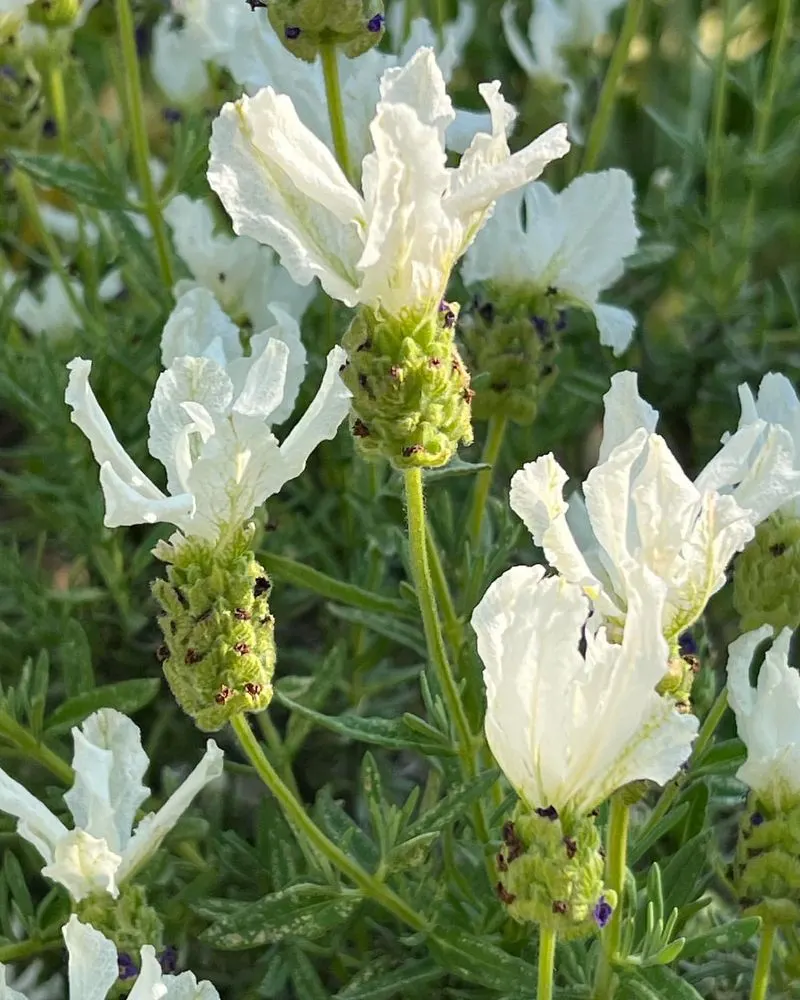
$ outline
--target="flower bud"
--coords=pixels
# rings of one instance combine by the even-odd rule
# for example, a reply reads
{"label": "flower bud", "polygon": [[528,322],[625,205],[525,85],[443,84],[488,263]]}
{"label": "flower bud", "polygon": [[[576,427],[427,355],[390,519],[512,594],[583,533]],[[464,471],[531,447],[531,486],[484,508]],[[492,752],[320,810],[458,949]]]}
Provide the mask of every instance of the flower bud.
{"label": "flower bud", "polygon": [[60,28],[72,26],[81,10],[81,0],[36,0],[28,8],[29,17],[32,22],[40,24],[50,28]]}
{"label": "flower bud", "polygon": [[117,899],[106,893],[100,893],[86,898],[76,905],[76,914],[81,921],[92,926],[103,934],[116,945],[119,957],[120,978],[109,994],[109,1000],[128,994],[134,977],[138,972],[138,962],[142,945],[152,945],[158,954],[163,948],[163,924],[157,912],[148,904],[145,889],[140,885],[124,884]]}
{"label": "flower bud", "polygon": [[599,833],[592,816],[570,821],[562,820],[553,806],[529,812],[520,802],[513,816],[503,827],[504,846],[496,858],[500,878],[496,891],[513,918],[521,922],[530,921],[556,932],[560,939],[567,940],[586,936],[604,927],[610,919],[617,901],[615,892],[605,888],[603,880],[604,864]]}
{"label": "flower bud", "polygon": [[734,866],[735,883],[739,896],[750,912],[774,923],[796,923],[800,918],[800,803],[779,811],[770,808],[751,793],[748,803],[748,810],[742,819]]}
{"label": "flower bud", "polygon": [[397,469],[441,467],[449,462],[461,442],[468,444],[472,442],[470,378],[453,340],[458,306],[443,303],[437,314],[424,320],[415,327],[404,324],[394,317],[379,317],[370,310],[361,309],[342,340],[350,360],[342,374],[343,382],[353,394],[351,428],[361,452],[367,457],[380,456],[387,458]]}
{"label": "flower bud", "polygon": [[8,52],[4,51],[0,59],[0,145],[28,146],[41,134],[45,118],[44,101],[41,78],[31,59],[9,47]]}
{"label": "flower bud", "polygon": [[208,732],[219,730],[237,713],[263,711],[271,702],[275,661],[274,622],[266,599],[272,584],[251,550],[254,527],[252,523],[238,530],[232,538],[215,544],[199,538],[188,538],[175,545],[162,543],[154,552],[168,564],[166,580],[156,580],[152,590],[164,613],[158,618],[165,640],[158,652],[172,693],[185,712],[193,717],[199,729]]}
{"label": "flower bud", "polygon": [[800,519],[777,513],[759,525],[754,538],[735,563],[733,599],[735,607],[741,617],[742,631],[750,631],[767,624],[778,630],[787,627],[795,630],[800,624]]}
{"label": "flower bud", "polygon": [[384,30],[383,0],[270,0],[267,6],[269,20],[285,47],[297,57],[312,63],[319,54],[321,45],[335,45],[351,58],[361,55],[379,43]]}
{"label": "flower bud", "polygon": [[559,349],[560,336],[566,324],[566,314],[552,296],[539,296],[536,300],[496,289],[488,289],[485,299],[476,298],[460,326],[460,336],[470,368],[476,375],[476,395],[473,406],[473,417],[482,421],[496,416],[523,425],[532,423],[536,418],[541,401],[557,377],[556,359]]}

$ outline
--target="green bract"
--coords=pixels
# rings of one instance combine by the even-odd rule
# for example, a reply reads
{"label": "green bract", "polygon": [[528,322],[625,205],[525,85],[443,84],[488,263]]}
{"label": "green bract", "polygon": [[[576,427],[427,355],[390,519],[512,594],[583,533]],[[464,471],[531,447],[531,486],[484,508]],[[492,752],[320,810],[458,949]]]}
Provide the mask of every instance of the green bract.
{"label": "green bract", "polygon": [[453,457],[460,443],[468,444],[472,442],[470,378],[454,342],[457,307],[443,303],[439,313],[414,325],[402,323],[393,317],[381,317],[365,308],[357,314],[342,341],[350,360],[341,377],[353,394],[351,427],[363,455],[387,458],[397,469],[442,467]]}
{"label": "green bract", "polygon": [[316,59],[323,45],[339,46],[350,59],[359,56],[380,42],[384,29],[383,0],[271,0],[267,6],[269,20],[285,47],[299,58],[311,62]]}
{"label": "green bract", "polygon": [[800,625],[800,519],[777,513],[757,527],[754,539],[737,560],[735,568],[733,596],[734,604],[741,617],[741,627],[744,632],[767,624],[779,629],[786,627],[794,629]]}
{"label": "green bract", "polygon": [[766,920],[783,924],[792,924],[800,920],[800,803],[781,813],[770,812],[753,793],[748,800],[748,809],[742,819],[735,861],[735,883],[742,902]]}
{"label": "green bract", "polygon": [[174,546],[162,545],[157,554],[168,563],[167,580],[156,580],[152,590],[163,612],[159,619],[165,642],[159,651],[167,681],[178,703],[195,721],[199,729],[209,732],[219,730],[236,714],[264,710],[271,702],[275,659],[274,624],[267,598],[271,585],[266,572],[250,550],[255,527],[248,525],[237,531],[232,539],[215,544],[201,539],[187,539]]}

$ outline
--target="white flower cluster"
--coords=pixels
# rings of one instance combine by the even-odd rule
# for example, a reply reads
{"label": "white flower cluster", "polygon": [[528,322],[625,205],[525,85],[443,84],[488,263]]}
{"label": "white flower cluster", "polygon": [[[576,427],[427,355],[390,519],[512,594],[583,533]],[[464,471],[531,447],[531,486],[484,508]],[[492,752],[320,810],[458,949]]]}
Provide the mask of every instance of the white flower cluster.
{"label": "white flower cluster", "polygon": [[[531,807],[585,814],[628,782],[645,779],[664,784],[688,757],[698,720],[677,711],[673,700],[655,693],[682,632],[698,620],[711,596],[724,584],[727,565],[754,535],[755,527],[776,510],[795,505],[800,494],[800,453],[797,449],[799,404],[789,384],[774,374],[766,377],[756,404],[747,386],[742,387],[742,423],[693,483],[655,429],[659,414],[639,397],[635,373],[616,374],[605,398],[604,430],[598,465],[588,474],[582,493],[563,499],[568,476],[551,453],[527,465],[512,478],[511,503],[558,574],[545,578],[543,567],[516,567],[493,583],[473,614],[488,696],[486,734],[496,758],[523,800]],[[797,748],[800,742],[800,676],[787,665],[789,631],[780,635],[752,692],[747,674],[754,649],[772,630],[745,635],[730,648],[730,696],[749,755],[739,777],[775,804],[800,798]]]}
{"label": "white flower cluster", "polygon": [[[0,810],[18,818],[17,832],[38,851],[44,863],[42,875],[64,886],[75,904],[95,895],[118,897],[121,886],[146,864],[201,790],[222,773],[222,752],[211,739],[202,760],[158,811],[141,817],[134,828],[138,813],[150,790],[141,783],[149,763],[138,727],[127,717],[112,709],[101,709],[72,730],[74,783],[63,798],[75,824],[72,829],[15,780],[0,769]],[[117,947],[102,934],[73,915],[62,930],[69,954],[68,978],[70,1000],[104,1000],[120,974]],[[152,946],[142,948],[138,979],[130,995],[137,1000],[155,1000],[172,997],[176,1000],[219,1000],[217,992],[209,983],[197,983],[191,972],[177,976],[163,975]],[[6,969],[0,964],[0,1000],[26,1000],[23,994],[6,984]]]}

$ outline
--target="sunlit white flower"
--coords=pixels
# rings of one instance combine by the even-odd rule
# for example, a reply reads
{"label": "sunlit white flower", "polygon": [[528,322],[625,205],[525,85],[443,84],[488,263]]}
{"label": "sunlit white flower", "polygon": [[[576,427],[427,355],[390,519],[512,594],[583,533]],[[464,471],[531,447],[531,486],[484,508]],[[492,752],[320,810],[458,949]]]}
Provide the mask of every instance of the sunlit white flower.
{"label": "sunlit white flower", "polygon": [[235,41],[235,29],[240,14],[248,12],[245,4],[238,4],[233,0],[172,0],[171,11],[158,19],[153,29],[153,45],[151,67],[155,81],[169,99],[179,104],[190,103],[200,97],[209,88],[210,80],[207,63],[218,60]]}
{"label": "sunlit white flower", "polygon": [[254,97],[225,105],[213,128],[208,177],[231,217],[235,231],[276,248],[287,271],[302,285],[317,276],[328,293],[351,307],[361,303],[390,315],[422,317],[437,311],[453,266],[482,227],[498,197],[538,176],[547,164],[568,151],[565,126],[556,126],[518,154],[509,153],[505,128],[512,113],[495,82],[479,88],[492,113],[493,134],[479,133],[456,168],[447,168],[443,134],[454,116],[432,49],[421,49],[404,68],[385,72],[381,82],[381,100],[370,128],[376,151],[363,158],[362,193],[350,184],[328,148],[300,120],[291,99],[267,86]]}
{"label": "sunlit white flower", "polygon": [[44,226],[52,234],[68,243],[77,243],[82,241],[91,246],[96,245],[100,238],[100,231],[96,225],[89,220],[82,224],[76,214],[42,201],[39,204],[39,212]]}
{"label": "sunlit white flower", "polygon": [[[800,463],[800,400],[792,383],[787,377],[779,373],[769,372],[763,377],[756,398],[747,384],[740,385],[739,394],[742,411],[739,425],[740,430],[762,421],[784,427],[791,436],[794,444],[796,460]],[[781,508],[782,512],[794,517],[800,517],[800,498],[796,497]]]}
{"label": "sunlit white flower", "polygon": [[[660,697],[654,689],[665,673],[669,650],[660,630],[666,588],[642,567],[633,569],[627,583],[629,607],[621,644],[609,643],[605,629],[589,616],[590,604],[579,587],[556,576],[545,578],[545,567],[514,567],[492,584],[472,615],[487,691],[486,735],[491,749],[504,773],[529,809],[555,807],[559,813],[586,815],[627,782],[646,779],[662,784],[672,777],[689,755],[698,724],[694,716],[677,713],[671,700]],[[579,650],[585,637],[585,654]]]}
{"label": "sunlit white flower", "polygon": [[176,525],[184,534],[217,540],[226,530],[236,530],[262,503],[303,471],[310,454],[322,441],[332,438],[348,411],[350,395],[338,375],[346,355],[338,346],[329,353],[322,384],[310,407],[280,445],[269,427],[285,416],[285,402],[296,394],[298,379],[289,371],[291,354],[288,340],[300,341],[295,322],[276,307],[273,328],[251,339],[252,354],[243,358],[237,330],[208,293],[198,288],[181,299],[165,330],[162,348],[167,369],[158,379],[149,413],[149,450],[166,468],[168,495],[156,487],[123,450],[89,385],[91,362],[78,357],[68,364],[70,375],[65,400],[73,410],[71,418],[87,436],[100,467],[100,480],[106,503],[105,524],[110,527],[160,521]]}
{"label": "sunlit white flower", "polygon": [[792,808],[800,802],[800,673],[788,663],[792,632],[789,628],[783,629],[766,654],[754,689],[750,681],[750,665],[758,645],[774,634],[771,626],[765,626],[742,636],[730,645],[727,669],[729,701],[735,713],[738,732],[747,749],[747,759],[737,772],[737,777],[756,793],[760,802],[776,812]]}
{"label": "sunlit white flower", "polygon": [[644,565],[667,586],[663,624],[664,634],[671,643],[701,615],[710,597],[724,584],[728,561],[752,539],[756,525],[800,492],[800,483],[791,436],[784,428],[759,421],[735,432],[692,484],[662,437],[655,433],[658,413],[639,397],[635,372],[615,374],[605,400],[604,434],[597,466],[590,472],[583,486],[583,499],[575,493],[567,504],[562,493],[569,476],[550,453],[525,466],[512,478],[510,502],[552,564],[564,578],[583,587],[599,612],[618,624],[624,620],[629,604],[628,581],[633,567]]}
{"label": "sunlit white flower", "polygon": [[[18,295],[13,312],[14,319],[29,333],[35,336],[44,336],[52,340],[65,339],[80,327],[82,322],[74,307],[59,275],[51,271],[44,278],[35,292],[25,288]],[[69,279],[69,285],[78,301],[83,299],[83,287],[77,279]],[[3,283],[8,290],[14,282],[10,275],[6,274],[3,278]]]}
{"label": "sunlit white flower", "polygon": [[149,859],[201,789],[222,772],[222,751],[210,739],[203,759],[157,813],[146,815],[132,831],[136,812],[150,793],[141,782],[148,765],[139,729],[129,718],[111,709],[102,709],[86,719],[81,728],[72,728],[74,747],[73,765],[75,782],[64,798],[75,825],[72,830],[20,784],[0,770],[0,810],[18,818],[17,833],[36,848],[46,863],[41,874],[63,885],[76,902],[96,892],[108,892],[117,897],[120,885]]}
{"label": "sunlit white flower", "polygon": [[601,342],[620,354],[629,345],[637,320],[628,310],[600,303],[600,295],[623,275],[625,258],[636,250],[639,234],[634,211],[635,196],[631,178],[625,171],[616,169],[581,175],[559,194],[554,194],[542,181],[504,196],[497,204],[494,214],[466,254],[461,273],[467,286],[481,281],[505,289],[541,293],[555,289],[561,302],[594,312]]}
{"label": "sunlit white flower", "polygon": [[176,251],[192,273],[194,281],[180,280],[175,289],[177,297],[192,288],[200,286],[211,291],[228,314],[237,322],[249,321],[253,330],[260,331],[275,323],[271,309],[274,304],[299,321],[315,292],[315,287],[297,285],[278,262],[271,250],[246,237],[237,237],[215,231],[215,221],[210,205],[182,194],[173,198],[164,210],[164,217],[171,229]]}
{"label": "sunlit white flower", "polygon": [[[68,955],[69,1000],[105,1000],[119,977],[118,953],[115,944],[89,924],[81,922],[74,913],[62,929]],[[152,946],[147,945],[141,948],[139,971],[136,981],[128,995],[128,1000],[220,1000],[218,992],[208,981],[198,982],[192,973],[186,972],[176,976],[163,973]],[[35,993],[23,994],[6,986],[6,968],[0,963],[0,1000],[35,1000]]]}

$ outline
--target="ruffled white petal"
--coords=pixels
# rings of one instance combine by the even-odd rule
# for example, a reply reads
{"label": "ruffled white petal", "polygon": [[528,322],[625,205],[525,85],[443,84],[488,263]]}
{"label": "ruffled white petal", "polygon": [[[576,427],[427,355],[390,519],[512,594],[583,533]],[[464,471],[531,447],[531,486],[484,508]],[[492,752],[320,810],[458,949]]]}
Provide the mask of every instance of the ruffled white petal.
{"label": "ruffled white petal", "polygon": [[174,826],[198,794],[208,783],[221,775],[223,767],[223,752],[213,740],[208,740],[206,754],[182,784],[155,814],[150,814],[141,821],[124,851],[118,875],[119,882],[128,878],[145,863],[160,846],[164,838]]}
{"label": "ruffled white petal", "polygon": [[72,730],[75,747],[73,762],[75,781],[72,788],[64,796],[76,826],[96,838],[105,840],[110,850],[118,852],[124,848],[130,837],[136,812],[149,795],[149,790],[142,781],[148,766],[148,758],[142,746],[140,729],[128,717],[112,709],[102,709],[86,719],[81,728]]}
{"label": "ruffled white petal", "polygon": [[612,376],[610,388],[603,398],[604,404],[603,436],[599,453],[599,462],[604,462],[615,448],[625,442],[640,428],[649,433],[655,432],[659,417],[658,412],[638,394],[638,375],[632,371],[623,371]]}
{"label": "ruffled white petal", "polygon": [[68,950],[68,969],[69,993],[71,1000],[106,1000],[107,994],[118,978],[119,972],[116,946],[101,933],[88,924],[84,924],[73,914],[61,930]]}
{"label": "ruffled white petal", "polygon": [[146,945],[141,948],[140,955],[140,971],[135,984],[128,996],[128,1000],[161,1000],[169,995],[168,988],[164,982],[161,967],[156,957],[155,949],[151,945]]}
{"label": "ruffled white petal", "polygon": [[351,394],[342,381],[339,372],[346,359],[346,352],[340,347],[336,347],[328,353],[325,372],[319,389],[310,406],[281,445],[280,452],[284,465],[285,482],[297,476],[303,471],[310,455],[322,441],[332,439],[349,411]]}
{"label": "ruffled white petal", "polygon": [[202,981],[198,983],[194,975],[190,972],[185,972],[177,976],[164,976],[162,981],[167,988],[164,1000],[220,1000],[219,994],[212,984],[207,981]]}
{"label": "ruffled white petal", "polygon": [[307,353],[301,338],[300,326],[291,314],[278,305],[274,304],[269,308],[270,325],[263,333],[254,335],[250,342],[252,359],[257,359],[272,339],[280,341],[287,347],[288,354],[284,380],[282,401],[270,412],[269,421],[272,425],[281,424],[291,416],[306,372]]}
{"label": "ruffled white petal", "polygon": [[174,15],[167,15],[158,19],[153,29],[153,45],[151,68],[156,83],[169,99],[179,104],[188,104],[200,98],[209,87],[209,78],[205,63],[205,54],[192,43],[191,32],[176,26]]}
{"label": "ruffled white petal", "polygon": [[630,345],[637,323],[635,316],[629,311],[622,308],[604,304],[598,304],[593,307],[601,345],[610,347],[615,355],[623,353]]}
{"label": "ruffled white petal", "polygon": [[69,832],[63,823],[45,806],[22,785],[0,770],[0,810],[18,819],[17,833],[34,846],[46,862],[52,862],[56,845]]}
{"label": "ruffled white petal", "polygon": [[115,899],[118,895],[118,873],[121,861],[120,855],[111,850],[105,840],[96,838],[82,830],[76,829],[68,832],[55,844],[53,860],[41,870],[44,876],[64,886],[74,901],[78,902],[95,893],[109,892]]}
{"label": "ruffled white petal", "polygon": [[186,356],[208,357],[224,367],[229,361],[242,356],[239,330],[220,306],[212,292],[205,287],[196,287],[186,292],[180,296],[168,318],[162,333],[161,346],[162,367],[169,368],[176,359]]}

